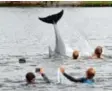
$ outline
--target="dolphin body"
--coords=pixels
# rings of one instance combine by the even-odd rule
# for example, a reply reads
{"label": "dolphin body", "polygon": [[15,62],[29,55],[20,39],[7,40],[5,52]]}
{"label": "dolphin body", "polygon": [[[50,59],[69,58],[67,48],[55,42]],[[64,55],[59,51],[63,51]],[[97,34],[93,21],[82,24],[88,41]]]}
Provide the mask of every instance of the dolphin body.
{"label": "dolphin body", "polygon": [[55,48],[53,51],[49,45],[49,57],[56,56],[65,56],[66,54],[65,44],[64,43],[57,28],[57,24],[60,19],[62,16],[64,11],[63,10],[58,13],[50,15],[46,17],[42,18],[38,17],[40,18],[38,19],[44,22],[49,24],[53,24],[55,32]]}

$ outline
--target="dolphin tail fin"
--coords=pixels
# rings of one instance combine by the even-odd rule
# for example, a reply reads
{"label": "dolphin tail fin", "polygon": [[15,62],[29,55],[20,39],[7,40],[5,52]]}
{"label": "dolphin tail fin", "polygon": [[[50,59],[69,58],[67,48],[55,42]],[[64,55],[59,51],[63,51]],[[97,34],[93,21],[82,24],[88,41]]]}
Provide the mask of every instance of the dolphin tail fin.
{"label": "dolphin tail fin", "polygon": [[60,19],[62,16],[64,11],[63,10],[58,13],[50,15],[46,17],[42,18],[39,17],[40,20],[44,22],[52,24],[56,24]]}
{"label": "dolphin tail fin", "polygon": [[53,53],[53,52],[50,46],[48,47],[49,49],[49,57],[52,57]]}

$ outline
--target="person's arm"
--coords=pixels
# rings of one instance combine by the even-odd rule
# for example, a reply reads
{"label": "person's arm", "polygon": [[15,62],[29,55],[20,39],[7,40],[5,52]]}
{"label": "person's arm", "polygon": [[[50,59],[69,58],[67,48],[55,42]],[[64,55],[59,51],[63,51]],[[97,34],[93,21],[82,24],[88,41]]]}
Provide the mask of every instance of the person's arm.
{"label": "person's arm", "polygon": [[73,82],[83,82],[83,79],[79,78],[81,79],[78,79],[74,78],[66,73],[65,72],[64,68],[62,67],[60,67],[60,70],[65,77],[69,80]]}
{"label": "person's arm", "polygon": [[42,67],[41,69],[40,67],[40,73],[44,80],[48,83],[50,83],[50,81],[43,71]]}
{"label": "person's arm", "polygon": [[47,76],[43,73],[41,73],[41,75],[46,82],[49,83],[50,83],[50,81]]}
{"label": "person's arm", "polygon": [[73,82],[83,82],[82,79],[77,79],[71,76],[64,72],[63,75],[69,80]]}

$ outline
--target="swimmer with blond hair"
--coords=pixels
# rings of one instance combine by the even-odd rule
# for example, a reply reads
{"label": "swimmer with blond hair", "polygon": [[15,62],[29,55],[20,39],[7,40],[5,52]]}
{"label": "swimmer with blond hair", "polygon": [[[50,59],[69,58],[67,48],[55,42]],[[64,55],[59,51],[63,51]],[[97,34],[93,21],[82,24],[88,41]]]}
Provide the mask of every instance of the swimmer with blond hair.
{"label": "swimmer with blond hair", "polygon": [[74,50],[72,55],[73,59],[78,59],[79,57],[79,51],[78,50]]}

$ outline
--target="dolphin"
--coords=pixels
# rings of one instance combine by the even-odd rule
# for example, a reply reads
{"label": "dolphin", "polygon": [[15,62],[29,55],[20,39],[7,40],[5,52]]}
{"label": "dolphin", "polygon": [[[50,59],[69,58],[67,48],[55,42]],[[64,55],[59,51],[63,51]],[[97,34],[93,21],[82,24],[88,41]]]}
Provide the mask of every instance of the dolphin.
{"label": "dolphin", "polygon": [[55,14],[50,15],[46,17],[41,18],[43,17],[39,17],[39,21],[40,20],[46,23],[51,24],[54,26],[55,34],[55,48],[53,51],[49,45],[49,57],[52,57],[54,55],[55,56],[60,55],[61,56],[65,56],[66,54],[65,44],[64,43],[62,39],[58,30],[57,25],[58,21],[60,20],[62,16],[64,11],[62,9],[61,11]]}

